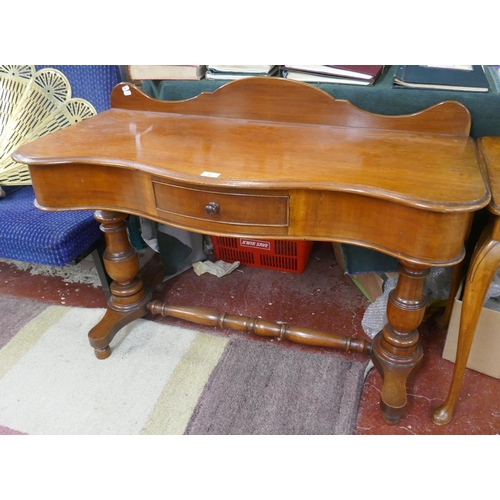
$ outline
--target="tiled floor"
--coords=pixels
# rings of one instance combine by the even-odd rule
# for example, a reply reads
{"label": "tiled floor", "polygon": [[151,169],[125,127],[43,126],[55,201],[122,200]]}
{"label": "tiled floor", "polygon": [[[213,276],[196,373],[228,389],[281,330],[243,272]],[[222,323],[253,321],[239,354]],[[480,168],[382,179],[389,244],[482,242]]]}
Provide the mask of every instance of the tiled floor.
{"label": "tiled floor", "polygon": [[[344,275],[335,260],[330,244],[316,244],[304,273],[300,275],[242,266],[230,275],[220,278],[206,274],[199,277],[190,270],[167,282],[162,290],[154,292],[157,298],[179,305],[198,305],[229,313],[260,317],[272,321],[282,321],[347,335],[366,337],[361,326],[361,321],[368,302],[348,277]],[[467,369],[461,396],[453,422],[444,426],[436,426],[431,420],[431,412],[445,397],[454,365],[441,357],[447,331],[437,328],[432,317],[419,328],[425,355],[419,370],[408,384],[408,402],[404,416],[398,425],[390,426],[384,422],[378,406],[382,379],[374,368],[367,377],[360,406],[356,434],[390,435],[395,434],[451,434],[455,435],[476,434],[498,434],[500,430],[500,381]],[[60,278],[35,276],[26,271],[20,271],[8,264],[0,263],[0,282],[2,294],[32,298],[50,303],[90,307],[105,307],[106,301],[100,288],[79,284],[66,284]],[[152,321],[175,322],[179,320],[148,316]],[[239,333],[210,329],[213,333],[223,335],[239,335]],[[284,348],[311,349],[282,341]],[[149,279],[156,264],[154,258],[147,268]],[[367,359],[361,355],[353,355],[360,359]],[[89,345],[89,356],[93,354]],[[352,356],[338,352],[342,356]]]}

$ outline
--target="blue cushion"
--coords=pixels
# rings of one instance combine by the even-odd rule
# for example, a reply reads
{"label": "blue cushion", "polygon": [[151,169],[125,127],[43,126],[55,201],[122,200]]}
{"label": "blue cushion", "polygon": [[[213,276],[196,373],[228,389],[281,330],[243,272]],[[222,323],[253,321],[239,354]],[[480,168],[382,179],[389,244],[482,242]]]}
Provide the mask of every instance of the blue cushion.
{"label": "blue cushion", "polygon": [[34,194],[32,186],[26,186],[13,192],[7,197],[0,200],[0,258],[50,265],[61,266],[70,262],[80,255],[103,236],[93,216],[93,211],[85,211],[44,212],[34,206]]}

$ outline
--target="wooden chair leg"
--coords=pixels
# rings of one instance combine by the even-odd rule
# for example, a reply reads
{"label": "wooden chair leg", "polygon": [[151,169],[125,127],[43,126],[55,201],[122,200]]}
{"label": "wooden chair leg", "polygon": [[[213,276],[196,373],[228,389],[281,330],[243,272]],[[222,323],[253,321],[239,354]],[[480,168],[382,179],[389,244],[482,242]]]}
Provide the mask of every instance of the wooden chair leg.
{"label": "wooden chair leg", "polygon": [[438,426],[451,422],[463,380],[469,355],[475,332],[486,294],[494,275],[500,264],[500,242],[492,239],[491,230],[486,230],[474,253],[467,277],[464,292],[456,359],[449,392],[445,402],[434,411],[433,420]]}

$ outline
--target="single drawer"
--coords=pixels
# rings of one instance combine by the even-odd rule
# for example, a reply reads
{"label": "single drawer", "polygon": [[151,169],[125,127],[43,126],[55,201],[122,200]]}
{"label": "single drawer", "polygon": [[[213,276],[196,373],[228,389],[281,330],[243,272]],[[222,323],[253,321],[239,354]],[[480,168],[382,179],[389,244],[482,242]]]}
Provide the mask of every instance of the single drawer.
{"label": "single drawer", "polygon": [[289,196],[230,193],[225,193],[184,187],[153,181],[157,210],[180,216],[215,222],[231,224],[287,227],[289,223]]}

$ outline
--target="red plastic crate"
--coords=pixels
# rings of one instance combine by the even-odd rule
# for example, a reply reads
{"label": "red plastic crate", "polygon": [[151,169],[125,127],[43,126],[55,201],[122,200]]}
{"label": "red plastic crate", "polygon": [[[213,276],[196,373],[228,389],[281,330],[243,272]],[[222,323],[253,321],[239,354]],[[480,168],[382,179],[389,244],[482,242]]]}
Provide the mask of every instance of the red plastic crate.
{"label": "red plastic crate", "polygon": [[297,273],[302,273],[305,268],[313,245],[313,241],[279,240],[266,240],[251,238],[239,238],[211,236],[215,254],[218,260],[222,260],[231,263],[237,261],[244,265],[288,272]]}

